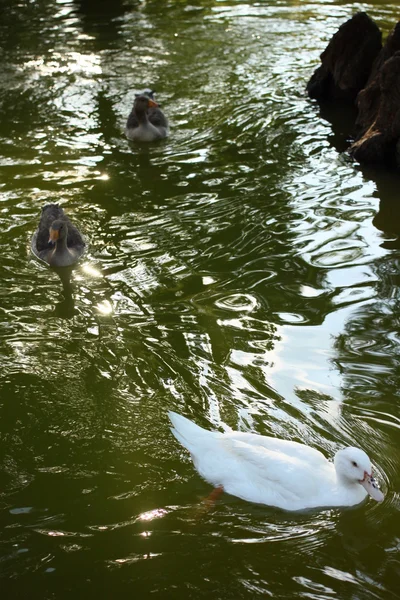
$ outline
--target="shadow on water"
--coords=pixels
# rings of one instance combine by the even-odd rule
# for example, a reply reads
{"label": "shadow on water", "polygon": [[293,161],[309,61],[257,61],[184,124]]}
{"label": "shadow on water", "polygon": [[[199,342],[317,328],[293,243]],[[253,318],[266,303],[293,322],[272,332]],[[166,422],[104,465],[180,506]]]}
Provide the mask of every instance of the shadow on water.
{"label": "shadow on water", "polygon": [[379,210],[373,219],[373,223],[376,228],[391,237],[396,236],[394,239],[382,241],[381,247],[388,249],[400,249],[400,199],[399,195],[400,175],[396,172],[389,172],[382,169],[381,170],[370,168],[363,168],[363,173],[366,178],[370,178],[376,183],[377,189],[376,195],[380,198]]}
{"label": "shadow on water", "polygon": [[356,107],[350,104],[334,102],[324,102],[319,105],[320,117],[330,123],[332,127],[332,134],[327,136],[330,143],[339,153],[345,152],[352,140],[352,136],[357,113]]}
{"label": "shadow on water", "polygon": [[[372,222],[376,228],[385,234],[397,236],[392,240],[384,240],[380,246],[387,249],[400,249],[400,205],[399,192],[400,176],[399,172],[390,170],[384,167],[372,165],[356,165],[362,173],[365,179],[373,181],[376,186],[375,196],[379,199],[379,209]],[[331,102],[326,102],[319,105],[320,116],[332,125],[332,134],[328,136],[329,143],[340,153],[346,153],[354,138],[354,130],[357,113],[356,107],[350,104]]]}
{"label": "shadow on water", "polygon": [[53,315],[60,318],[69,319],[73,317],[76,313],[73,293],[74,289],[71,280],[72,274],[74,267],[65,267],[61,268],[53,268],[53,271],[55,271],[60,279],[62,284],[62,289],[63,299],[57,303],[54,308]]}
{"label": "shadow on water", "polygon": [[[111,1],[105,0],[74,0],[77,10],[79,16],[85,33],[94,37],[96,41],[97,48],[100,49],[105,46],[108,47],[109,40],[114,40],[118,38],[120,26],[120,20],[128,9],[127,4],[121,0],[115,0]],[[140,6],[140,1],[130,3],[129,10],[133,10],[135,6]]]}

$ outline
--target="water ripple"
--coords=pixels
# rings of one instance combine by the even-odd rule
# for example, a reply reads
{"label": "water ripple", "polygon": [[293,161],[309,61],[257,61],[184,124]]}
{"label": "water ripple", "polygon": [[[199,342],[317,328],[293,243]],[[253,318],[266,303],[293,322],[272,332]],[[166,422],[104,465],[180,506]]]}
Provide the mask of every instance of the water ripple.
{"label": "water ripple", "polygon": [[[167,0],[162,12],[156,0],[133,4],[115,2],[94,11],[88,2],[32,3],[9,7],[0,24],[3,68],[0,78],[1,257],[0,498],[3,519],[1,560],[8,580],[46,595],[79,593],[130,594],[133,579],[141,596],[246,597],[303,598],[396,597],[392,568],[397,568],[398,456],[398,255],[381,239],[399,229],[391,203],[397,202],[398,184],[366,175],[332,145],[334,127],[304,94],[304,87],[330,37],[352,13],[353,7],[336,3],[200,2],[190,4]],[[368,451],[386,498],[381,506],[369,500],[360,507],[289,514],[226,496],[210,513],[199,516],[198,506],[210,490],[170,434],[166,413],[172,407],[208,428],[239,429],[308,443],[331,458],[342,445],[356,444]],[[88,253],[67,282],[30,256],[29,245],[43,203],[59,202],[88,237]],[[136,91],[152,85],[171,122],[171,137],[147,148],[128,143],[122,133]],[[397,17],[390,6],[364,6],[387,33]],[[53,575],[64,584],[51,589]]]}

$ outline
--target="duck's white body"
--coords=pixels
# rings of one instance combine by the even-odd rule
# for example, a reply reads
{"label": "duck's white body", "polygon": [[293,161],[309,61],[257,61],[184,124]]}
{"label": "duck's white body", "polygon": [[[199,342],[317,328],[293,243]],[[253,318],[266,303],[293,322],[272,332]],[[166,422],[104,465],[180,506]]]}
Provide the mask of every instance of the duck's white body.
{"label": "duck's white body", "polygon": [[126,127],[125,132],[127,138],[133,141],[146,142],[150,142],[166,138],[168,135],[169,131],[168,127],[158,126],[153,125],[149,120],[145,123],[140,123],[137,127],[131,128]]}
{"label": "duck's white body", "polygon": [[347,448],[338,452],[335,458],[335,464],[329,462],[321,452],[303,444],[249,433],[237,432],[222,433],[203,429],[184,417],[170,411],[169,416],[173,426],[172,433],[191,454],[195,467],[204,479],[215,486],[222,486],[226,492],[248,501],[265,504],[288,510],[300,510],[309,508],[329,506],[353,506],[364,500],[368,492],[377,500],[383,500],[383,495],[377,487],[371,475],[371,465],[366,453],[357,448]]}

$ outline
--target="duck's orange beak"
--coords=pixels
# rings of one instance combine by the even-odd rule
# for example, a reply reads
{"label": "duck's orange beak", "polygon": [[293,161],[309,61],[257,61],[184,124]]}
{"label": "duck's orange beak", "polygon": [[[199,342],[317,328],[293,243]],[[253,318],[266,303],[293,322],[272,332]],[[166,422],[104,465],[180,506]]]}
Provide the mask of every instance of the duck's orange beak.
{"label": "duck's orange beak", "polygon": [[157,102],[153,101],[155,100],[149,99],[148,103],[149,107],[158,107],[158,106]]}
{"label": "duck's orange beak", "polygon": [[57,230],[50,228],[49,233],[49,243],[55,244],[56,242],[59,238],[59,230]]}

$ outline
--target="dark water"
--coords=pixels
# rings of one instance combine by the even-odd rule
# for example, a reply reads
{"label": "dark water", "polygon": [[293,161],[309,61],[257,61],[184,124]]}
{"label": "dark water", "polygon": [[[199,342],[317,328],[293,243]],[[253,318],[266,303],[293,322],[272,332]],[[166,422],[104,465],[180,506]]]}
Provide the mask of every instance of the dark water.
{"label": "dark water", "polygon": [[[399,598],[399,321],[399,177],[361,170],[340,152],[348,134],[344,113],[327,116],[305,97],[304,88],[326,43],[339,25],[362,6],[387,34],[397,21],[398,6],[384,3],[207,0],[40,1],[1,3],[0,138],[1,325],[0,438],[1,598],[58,599],[103,597],[252,599],[257,597],[331,599]],[[224,496],[210,513],[199,518],[197,503],[210,492],[170,433],[166,413],[173,408],[209,428],[221,425],[303,441],[331,455],[343,444],[358,444],[370,454],[387,495],[382,506],[370,501],[351,510],[328,510],[292,514]],[[29,255],[29,243],[43,203],[59,201],[90,239],[89,252],[67,283]],[[136,91],[153,85],[171,123],[171,138],[151,146],[129,146],[122,131]]]}

